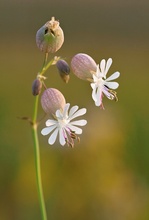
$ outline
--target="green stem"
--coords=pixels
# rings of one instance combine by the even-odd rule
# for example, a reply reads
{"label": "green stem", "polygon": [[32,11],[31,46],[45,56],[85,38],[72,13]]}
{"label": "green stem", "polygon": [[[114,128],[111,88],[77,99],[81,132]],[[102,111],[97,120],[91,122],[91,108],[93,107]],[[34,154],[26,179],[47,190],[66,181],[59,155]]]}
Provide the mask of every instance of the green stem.
{"label": "green stem", "polygon": [[[42,220],[47,220],[47,216],[46,211],[44,198],[42,185],[41,176],[40,158],[40,156],[39,143],[37,129],[37,124],[35,124],[37,123],[33,124],[33,133],[34,145],[35,157],[35,161],[36,175],[37,187],[39,198],[40,206],[41,210]],[[37,100],[34,102],[38,102]],[[35,98],[38,99],[38,97]]]}
{"label": "green stem", "polygon": [[[32,129],[34,145],[35,157],[35,162],[36,176],[37,186],[39,198],[40,205],[42,217],[42,220],[47,220],[47,216],[46,211],[44,198],[42,185],[41,176],[40,158],[40,151],[39,146],[38,133],[37,129],[38,125],[37,119],[38,109],[39,96],[37,95],[35,98],[34,109],[32,123]],[[46,71],[53,63],[54,59],[53,59],[47,64],[46,65],[48,57],[48,53],[46,53],[45,56],[42,68],[38,75],[38,76],[42,76]]]}
{"label": "green stem", "polygon": [[41,75],[43,75],[48,68],[52,65],[53,61],[53,58],[42,70],[40,74]]}
{"label": "green stem", "polygon": [[[38,94],[35,98],[34,108],[32,124],[32,129],[34,145],[35,158],[35,162],[36,176],[37,186],[39,198],[40,206],[41,210],[42,220],[47,220],[47,216],[46,211],[44,198],[43,191],[41,176],[41,172],[40,157],[40,151],[39,146],[38,133],[37,129],[38,125],[37,121],[38,107],[39,98]],[[48,56],[48,54],[45,54],[45,56],[43,66],[41,71],[39,75],[41,75],[45,72],[45,68]]]}

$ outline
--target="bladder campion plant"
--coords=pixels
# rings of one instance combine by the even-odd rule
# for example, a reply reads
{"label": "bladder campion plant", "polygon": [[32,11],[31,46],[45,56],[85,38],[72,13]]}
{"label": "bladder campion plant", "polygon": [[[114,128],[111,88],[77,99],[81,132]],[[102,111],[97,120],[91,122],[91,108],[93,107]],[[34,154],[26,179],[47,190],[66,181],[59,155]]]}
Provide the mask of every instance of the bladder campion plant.
{"label": "bladder campion plant", "polygon": [[[34,107],[32,120],[25,117],[21,118],[28,120],[32,126],[33,140],[34,142],[35,158],[36,175],[38,192],[41,210],[42,220],[47,220],[47,215],[46,211],[41,178],[40,157],[39,140],[37,131],[39,123],[37,119],[38,114],[38,110],[39,98],[44,112],[48,115],[49,119],[45,123],[46,127],[41,130],[41,135],[49,135],[48,141],[49,145],[53,145],[58,138],[59,144],[63,146],[66,145],[73,148],[76,140],[80,142],[80,138],[78,135],[82,134],[82,128],[79,128],[86,125],[87,121],[84,119],[74,120],[74,119],[84,115],[87,111],[85,107],[80,109],[77,105],[70,107],[70,103],[67,103],[64,96],[58,89],[46,86],[45,82],[46,78],[44,75],[51,65],[56,65],[56,69],[57,68],[62,79],[66,83],[68,83],[70,76],[70,68],[67,62],[59,57],[53,57],[49,62],[48,60],[49,54],[53,54],[61,48],[64,42],[64,34],[59,22],[53,16],[50,21],[46,22],[37,32],[36,37],[36,42],[38,49],[44,53],[44,59],[42,67],[32,84],[32,93],[35,97]],[[116,72],[110,76],[111,77],[106,78],[107,73],[112,63],[112,59],[110,58],[106,61],[102,59],[99,66],[88,54],[80,53],[75,55],[72,59],[71,64],[71,68],[74,74],[79,78],[83,80],[89,81],[92,88],[92,97],[94,101],[96,106],[100,106],[104,110],[103,101],[102,101],[104,94],[109,99],[118,101],[116,93],[113,89],[117,89],[119,85],[117,82],[110,82],[119,77],[120,73]]]}

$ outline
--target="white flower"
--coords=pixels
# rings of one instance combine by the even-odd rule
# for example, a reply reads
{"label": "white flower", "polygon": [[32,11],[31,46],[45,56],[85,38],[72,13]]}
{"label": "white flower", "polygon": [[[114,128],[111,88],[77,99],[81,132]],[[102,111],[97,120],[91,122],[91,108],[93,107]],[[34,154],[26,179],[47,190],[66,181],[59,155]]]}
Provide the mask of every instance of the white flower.
{"label": "white flower", "polygon": [[65,105],[63,110],[58,109],[55,114],[54,116],[55,120],[54,119],[50,119],[46,121],[46,128],[42,129],[41,134],[43,135],[47,135],[51,133],[51,134],[48,140],[48,143],[51,145],[55,143],[57,136],[59,136],[59,141],[62,146],[66,144],[67,142],[68,146],[74,147],[74,139],[80,140],[79,139],[76,134],[80,134],[82,133],[82,129],[76,126],[83,126],[87,124],[87,122],[86,120],[82,120],[72,121],[76,117],[84,115],[86,113],[86,109],[84,108],[78,110],[79,107],[77,106],[73,106],[69,111],[70,104],[69,103],[65,104]]}
{"label": "white flower", "polygon": [[97,106],[101,106],[103,108],[102,100],[103,94],[108,98],[112,100],[114,99],[117,100],[116,92],[110,89],[117,89],[119,85],[117,82],[110,82],[110,81],[115,79],[119,77],[120,75],[120,73],[118,72],[113,73],[111,76],[106,79],[106,75],[112,63],[112,59],[110,57],[107,61],[107,63],[103,58],[100,63],[100,69],[98,64],[96,73],[93,73],[93,81],[91,84],[92,89],[93,89],[92,93],[92,97],[95,102],[96,107]]}

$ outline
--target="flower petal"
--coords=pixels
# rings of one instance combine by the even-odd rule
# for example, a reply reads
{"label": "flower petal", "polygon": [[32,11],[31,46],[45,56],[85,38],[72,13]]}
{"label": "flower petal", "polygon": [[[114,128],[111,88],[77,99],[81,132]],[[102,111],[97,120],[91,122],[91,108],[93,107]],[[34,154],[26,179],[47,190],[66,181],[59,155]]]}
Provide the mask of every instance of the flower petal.
{"label": "flower petal", "polygon": [[46,135],[47,135],[56,128],[56,125],[52,125],[54,126],[47,127],[41,130],[41,134],[45,136]]}
{"label": "flower petal", "polygon": [[62,129],[59,129],[59,141],[62,146],[64,146],[66,142],[65,139],[64,134]]}
{"label": "flower petal", "polygon": [[92,93],[92,97],[95,102],[97,101],[97,94],[96,89],[97,87],[95,83],[91,83],[91,86],[93,90]]}
{"label": "flower petal", "polygon": [[100,71],[99,67],[99,63],[97,66],[96,73],[93,74],[93,81],[95,82],[100,78],[104,77],[103,73],[104,72]]}
{"label": "flower petal", "polygon": [[57,118],[63,118],[63,114],[61,110],[59,109],[58,109],[55,114]]}
{"label": "flower petal", "polygon": [[100,106],[102,103],[102,89],[98,88],[97,90],[96,97],[95,105],[98,106]]}
{"label": "flower petal", "polygon": [[56,124],[58,122],[55,120],[50,119],[48,120],[47,120],[45,124],[47,125],[45,126],[49,126],[48,127]]}
{"label": "flower petal", "polygon": [[100,69],[103,74],[105,71],[106,62],[105,59],[102,59],[100,63]]}
{"label": "flower petal", "polygon": [[67,118],[66,117],[68,114],[68,110],[70,106],[70,103],[67,103],[64,108],[63,113],[63,118]]}
{"label": "flower petal", "polygon": [[73,124],[69,124],[69,126],[68,127],[77,134],[82,134],[82,129],[72,125]]}
{"label": "flower petal", "polygon": [[107,61],[104,74],[106,78],[106,75],[109,69],[112,64],[112,58],[109,58]]}
{"label": "flower petal", "polygon": [[87,121],[85,120],[77,120],[79,121],[75,121],[71,122],[71,125],[74,125],[83,126],[87,124]]}
{"label": "flower petal", "polygon": [[86,108],[83,108],[79,110],[75,113],[69,118],[71,120],[77,117],[81,116],[85,114],[87,110]]}
{"label": "flower petal", "polygon": [[113,89],[117,89],[119,85],[117,82],[106,82],[106,80],[104,84],[107,86],[109,87],[107,88]]}
{"label": "flower petal", "polygon": [[92,83],[90,84],[92,88],[93,90],[96,86],[95,83]]}
{"label": "flower petal", "polygon": [[102,103],[102,94],[103,86],[101,87],[97,87],[95,83],[91,83],[91,87],[93,88],[92,95],[92,97],[94,101],[96,106],[100,106]]}
{"label": "flower petal", "polygon": [[51,146],[52,145],[55,143],[57,136],[58,132],[58,128],[56,129],[55,130],[51,135],[48,140],[48,142]]}
{"label": "flower petal", "polygon": [[119,77],[120,75],[120,73],[118,72],[113,73],[110,77],[109,76],[106,80],[106,81],[110,81],[115,79]]}
{"label": "flower petal", "polygon": [[76,105],[72,107],[69,112],[69,117],[70,117],[77,111],[79,107]]}
{"label": "flower petal", "polygon": [[93,79],[92,81],[95,82],[97,82],[98,78],[99,73],[100,75],[99,69],[97,73],[96,71],[96,73],[92,75]]}

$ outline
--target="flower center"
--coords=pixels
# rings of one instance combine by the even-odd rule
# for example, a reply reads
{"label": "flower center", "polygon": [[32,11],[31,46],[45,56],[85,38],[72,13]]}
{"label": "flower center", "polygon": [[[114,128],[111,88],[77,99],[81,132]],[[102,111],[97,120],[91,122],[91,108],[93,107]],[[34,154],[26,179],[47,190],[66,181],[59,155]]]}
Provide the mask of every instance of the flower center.
{"label": "flower center", "polygon": [[66,125],[71,121],[69,119],[63,118],[57,118],[58,122],[59,122],[59,126],[62,128],[66,127]]}
{"label": "flower center", "polygon": [[98,88],[102,88],[102,87],[104,84],[104,80],[102,78],[98,78],[97,76],[95,77],[94,78],[94,82]]}

